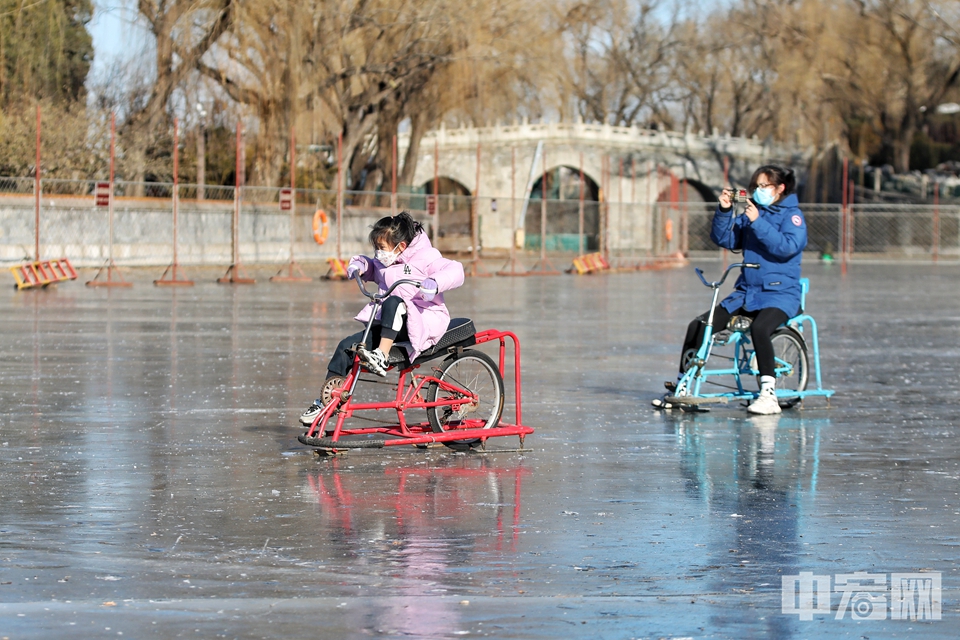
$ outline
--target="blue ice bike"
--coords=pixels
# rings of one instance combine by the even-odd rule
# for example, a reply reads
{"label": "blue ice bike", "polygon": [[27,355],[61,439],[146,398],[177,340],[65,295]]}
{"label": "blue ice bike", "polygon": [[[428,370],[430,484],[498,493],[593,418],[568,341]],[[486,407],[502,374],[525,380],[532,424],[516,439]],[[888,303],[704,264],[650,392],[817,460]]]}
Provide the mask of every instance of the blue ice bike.
{"label": "blue ice bike", "polygon": [[[713,291],[712,302],[704,328],[702,342],[697,350],[689,349],[683,356],[683,375],[673,391],[653,401],[654,406],[661,409],[679,408],[693,410],[705,410],[704,405],[727,403],[733,400],[751,401],[757,397],[758,390],[747,390],[744,385],[745,378],[750,378],[752,388],[759,373],[749,331],[752,319],[741,316],[732,316],[727,326],[714,331],[714,311],[718,302],[720,289],[731,270],[738,268],[759,268],[759,264],[737,263],[728,266],[719,281],[708,282],[699,268],[694,269],[702,283]],[[776,394],[781,408],[790,408],[810,396],[830,397],[835,391],[822,388],[817,325],[813,317],[805,313],[805,300],[809,287],[809,279],[801,278],[801,312],[775,330],[772,337],[775,356]],[[808,340],[813,352],[813,373],[816,388],[810,388],[810,362]]]}

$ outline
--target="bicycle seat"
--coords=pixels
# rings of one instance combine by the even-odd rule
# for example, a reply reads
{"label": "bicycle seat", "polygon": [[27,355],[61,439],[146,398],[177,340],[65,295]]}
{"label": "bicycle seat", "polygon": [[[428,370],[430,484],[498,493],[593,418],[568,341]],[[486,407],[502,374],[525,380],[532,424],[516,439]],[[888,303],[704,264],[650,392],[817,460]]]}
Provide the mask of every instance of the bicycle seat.
{"label": "bicycle seat", "polygon": [[752,324],[753,319],[747,316],[733,315],[730,319],[726,328],[728,331],[739,331],[744,332],[749,329]]}
{"label": "bicycle seat", "polygon": [[437,344],[421,353],[413,363],[409,362],[406,349],[402,345],[407,343],[398,343],[393,346],[389,355],[388,364],[405,368],[413,364],[419,364],[447,354],[452,349],[473,346],[476,342],[475,336],[476,332],[474,324],[470,318],[452,318],[446,331]]}

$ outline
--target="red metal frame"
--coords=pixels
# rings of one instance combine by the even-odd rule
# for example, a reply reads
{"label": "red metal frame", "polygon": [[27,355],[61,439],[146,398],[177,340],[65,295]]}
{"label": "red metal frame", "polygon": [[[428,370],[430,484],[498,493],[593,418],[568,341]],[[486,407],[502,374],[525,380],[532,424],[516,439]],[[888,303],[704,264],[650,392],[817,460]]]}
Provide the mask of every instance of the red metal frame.
{"label": "red metal frame", "polygon": [[[518,337],[512,332],[489,329],[475,334],[476,345],[499,341],[498,367],[501,377],[505,376],[507,340],[512,340],[514,360],[515,424],[504,422],[502,418],[497,426],[485,429],[475,425],[483,423],[478,420],[466,420],[466,426],[439,433],[434,433],[429,422],[408,424],[404,413],[406,409],[426,409],[444,406],[459,407],[465,400],[451,398],[429,402],[423,399],[423,391],[428,384],[436,383],[446,390],[460,389],[433,376],[413,373],[422,365],[415,365],[400,371],[395,400],[391,402],[354,403],[351,395],[343,402],[330,402],[317,417],[305,435],[311,439],[328,432],[327,424],[336,414],[336,422],[329,439],[335,443],[343,436],[379,434],[390,437],[384,441],[384,446],[427,444],[437,442],[478,439],[483,442],[492,437],[516,435],[520,437],[521,447],[525,436],[535,430],[522,425],[522,408],[521,351]],[[344,422],[359,411],[392,410],[397,412],[397,424],[344,429]],[[354,380],[360,375],[360,360],[357,356],[341,390],[333,391],[334,400],[339,400],[343,392],[353,387]],[[351,448],[345,442],[343,448]]]}

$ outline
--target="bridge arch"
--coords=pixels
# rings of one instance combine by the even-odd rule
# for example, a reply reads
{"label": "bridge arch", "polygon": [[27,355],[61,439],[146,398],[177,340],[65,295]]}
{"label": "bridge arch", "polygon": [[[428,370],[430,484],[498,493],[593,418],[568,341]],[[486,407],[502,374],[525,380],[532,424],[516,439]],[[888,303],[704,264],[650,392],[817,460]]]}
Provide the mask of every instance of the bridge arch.
{"label": "bridge arch", "polygon": [[544,189],[544,174],[539,175],[533,184],[527,209],[522,226],[525,234],[525,249],[539,249],[541,244],[543,198],[546,197],[546,249],[552,251],[556,250],[575,251],[580,250],[580,210],[581,184],[583,193],[583,251],[593,251],[599,248],[599,185],[584,171],[582,183],[580,168],[565,165],[557,165],[546,172],[546,184]]}
{"label": "bridge arch", "polygon": [[440,251],[463,251],[470,246],[472,239],[472,192],[465,184],[452,177],[441,175],[435,180],[431,178],[422,184],[421,189],[426,195],[434,195],[435,185],[438,193],[436,212],[430,223],[436,226],[436,242]]}

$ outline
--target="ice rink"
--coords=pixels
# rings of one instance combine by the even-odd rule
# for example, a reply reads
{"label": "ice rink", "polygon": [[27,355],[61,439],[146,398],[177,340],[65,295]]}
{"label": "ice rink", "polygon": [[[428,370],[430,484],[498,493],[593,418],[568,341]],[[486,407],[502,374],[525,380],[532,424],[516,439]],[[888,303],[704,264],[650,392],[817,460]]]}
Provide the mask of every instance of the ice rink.
{"label": "ice rink", "polygon": [[[453,315],[471,317],[478,327],[514,330],[523,346],[524,423],[537,429],[517,454],[517,438],[490,440],[487,453],[455,453],[444,447],[364,450],[325,460],[297,441],[299,413],[316,397],[332,347],[361,326],[351,319],[364,302],[353,283],[273,284],[262,276],[254,286],[215,284],[216,272],[187,272],[197,287],[165,290],[150,284],[160,273],[134,272],[131,289],[90,289],[75,281],[51,290],[0,293],[0,638],[454,638],[956,638],[960,627],[960,266],[855,264],[843,276],[839,266],[806,261],[803,272],[812,282],[806,310],[818,320],[824,385],[837,391],[776,417],[752,418],[736,404],[697,414],[653,411],[650,401],[675,374],[683,331],[711,299],[691,269],[578,277],[476,278],[446,296]],[[804,589],[819,595],[821,608],[801,614]],[[896,599],[897,587],[914,591],[908,611]],[[709,276],[720,276],[720,262],[698,263]]]}

